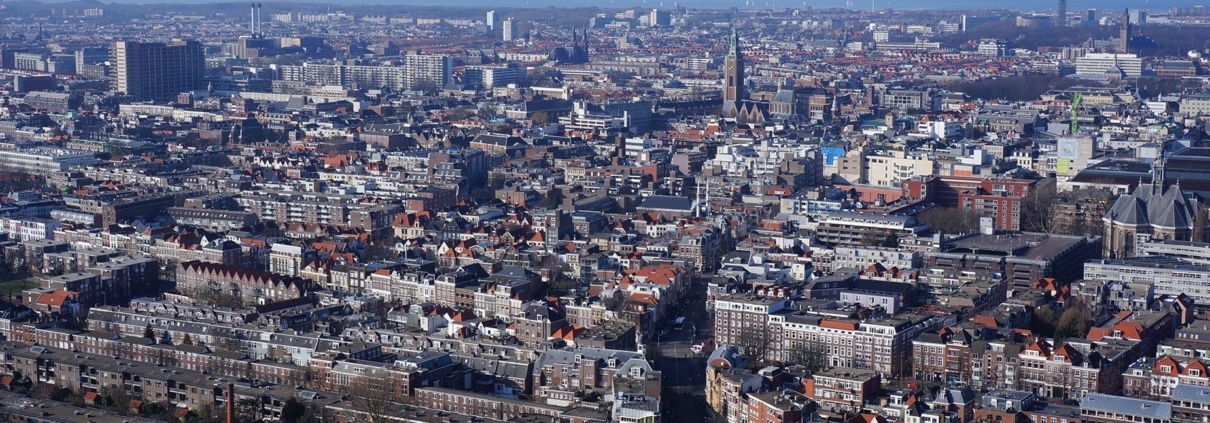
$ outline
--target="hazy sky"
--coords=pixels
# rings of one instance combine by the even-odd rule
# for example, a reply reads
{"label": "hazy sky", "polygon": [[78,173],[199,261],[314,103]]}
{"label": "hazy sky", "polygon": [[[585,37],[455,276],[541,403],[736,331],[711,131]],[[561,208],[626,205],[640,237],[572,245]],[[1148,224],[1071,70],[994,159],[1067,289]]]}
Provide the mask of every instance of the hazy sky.
{"label": "hazy sky", "polygon": [[[636,7],[673,7],[674,0],[436,0],[290,0],[294,2],[367,5],[372,4],[403,4],[478,7],[489,8],[563,6],[561,7],[594,6],[611,8]],[[915,9],[1011,9],[1029,11],[1054,11],[1058,0],[840,0],[806,0],[806,4],[815,7],[847,7],[857,9],[870,9],[872,4],[875,8]],[[1165,10],[1175,6],[1189,6],[1208,3],[1203,0],[1068,0],[1068,9],[1073,12],[1090,8],[1105,10],[1118,10],[1128,8],[1138,8],[1156,11]],[[680,0],[682,7],[696,8],[738,8],[803,7],[804,0]],[[133,3],[172,3],[176,2],[207,3],[207,0],[102,0],[102,2]]]}

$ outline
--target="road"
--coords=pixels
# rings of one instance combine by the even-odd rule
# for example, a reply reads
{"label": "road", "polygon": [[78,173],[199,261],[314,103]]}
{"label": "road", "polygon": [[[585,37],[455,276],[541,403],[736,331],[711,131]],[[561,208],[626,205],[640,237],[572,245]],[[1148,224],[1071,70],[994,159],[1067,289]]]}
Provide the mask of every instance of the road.
{"label": "road", "polygon": [[[706,310],[706,284],[695,281],[680,311],[661,324],[662,333],[658,338],[659,358],[657,366],[663,375],[663,387],[662,400],[665,419],[699,422],[708,420],[707,412],[708,406],[704,395],[705,383],[705,355],[693,353],[691,346],[703,342],[703,334],[708,334],[709,327],[712,323]],[[680,330],[673,330],[671,323],[678,315],[686,318],[684,328]]]}

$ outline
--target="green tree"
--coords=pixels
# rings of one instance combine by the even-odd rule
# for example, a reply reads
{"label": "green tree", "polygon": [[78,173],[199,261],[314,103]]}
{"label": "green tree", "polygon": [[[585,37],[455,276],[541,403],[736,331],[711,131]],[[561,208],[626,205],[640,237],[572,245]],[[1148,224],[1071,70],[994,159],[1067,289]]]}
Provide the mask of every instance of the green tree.
{"label": "green tree", "polygon": [[190,334],[186,333],[183,337],[182,342],[181,340],[181,345],[193,345],[193,341]]}
{"label": "green tree", "polygon": [[295,397],[291,397],[283,404],[281,414],[281,421],[284,423],[300,423],[307,412],[306,406]]}
{"label": "green tree", "polygon": [[1058,321],[1055,328],[1054,337],[1057,343],[1064,339],[1074,337],[1081,338],[1087,336],[1088,331],[1091,329],[1094,322],[1094,317],[1091,309],[1086,302],[1078,297],[1070,297],[1065,302],[1065,307],[1063,313],[1058,317]]}
{"label": "green tree", "polygon": [[148,323],[146,327],[144,332],[143,337],[147,339],[152,339],[152,340],[156,339],[155,333],[150,323]]}

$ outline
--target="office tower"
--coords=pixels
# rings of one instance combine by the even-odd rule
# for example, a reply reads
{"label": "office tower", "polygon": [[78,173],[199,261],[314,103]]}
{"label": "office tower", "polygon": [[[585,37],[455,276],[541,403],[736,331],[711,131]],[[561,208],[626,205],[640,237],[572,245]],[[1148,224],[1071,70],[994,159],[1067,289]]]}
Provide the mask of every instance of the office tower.
{"label": "office tower", "polygon": [[205,66],[204,51],[200,42],[194,41],[175,40],[167,43],[153,43],[117,41],[111,47],[113,80],[112,87],[114,91],[132,96],[139,101],[153,100],[158,101],[174,99],[179,93],[204,87],[203,77]]}
{"label": "office tower", "polygon": [[1056,26],[1067,26],[1067,0],[1058,0],[1058,7],[1056,19]]}
{"label": "office tower", "polygon": [[1087,9],[1087,15],[1085,21],[1086,26],[1097,26],[1097,9]]}
{"label": "office tower", "polygon": [[1146,24],[1147,19],[1148,15],[1146,10],[1138,9],[1129,9],[1128,20],[1129,24],[1135,29],[1134,33],[1139,33],[1139,29],[1143,28]]}
{"label": "office tower", "polygon": [[658,9],[652,9],[648,17],[648,25],[652,27],[663,26],[667,26],[671,24],[671,14],[666,11],[662,11]]}
{"label": "office tower", "polygon": [[724,68],[724,86],[723,91],[724,109],[728,109],[728,105],[738,108],[738,103],[745,99],[744,88],[744,65],[743,56],[740,50],[738,33],[736,29],[732,27],[730,49],[728,54],[725,59]]}
{"label": "office tower", "polygon": [[496,11],[492,10],[486,13],[486,23],[489,32],[496,30],[496,26],[498,21],[498,16]]}
{"label": "office tower", "polygon": [[503,21],[502,26],[502,40],[505,42],[510,42],[518,38],[518,27],[517,23],[512,18],[508,18]]}

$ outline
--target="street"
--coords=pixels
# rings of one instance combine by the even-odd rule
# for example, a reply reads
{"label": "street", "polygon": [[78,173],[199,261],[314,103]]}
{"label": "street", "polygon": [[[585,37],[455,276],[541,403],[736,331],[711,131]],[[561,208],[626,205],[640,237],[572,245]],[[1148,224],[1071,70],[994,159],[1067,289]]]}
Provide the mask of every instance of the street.
{"label": "street", "polygon": [[[705,358],[708,354],[696,354],[691,349],[692,345],[704,342],[709,335],[708,329],[712,323],[706,310],[706,287],[704,283],[695,282],[687,296],[686,302],[678,315],[669,316],[660,326],[660,335],[657,342],[660,353],[658,367],[663,375],[663,405],[666,418],[673,418],[679,421],[706,421],[708,405],[705,399]],[[675,330],[671,322],[678,316],[686,317],[682,330]]]}

